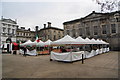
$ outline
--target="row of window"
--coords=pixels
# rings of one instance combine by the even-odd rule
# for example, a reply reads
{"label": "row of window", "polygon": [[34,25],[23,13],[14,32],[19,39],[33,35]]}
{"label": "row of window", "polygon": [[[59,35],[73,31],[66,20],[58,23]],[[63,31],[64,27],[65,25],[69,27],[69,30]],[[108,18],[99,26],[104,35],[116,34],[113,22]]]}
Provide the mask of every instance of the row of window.
{"label": "row of window", "polygon": [[23,33],[19,32],[18,31],[17,36],[33,36],[33,34],[27,33]]}
{"label": "row of window", "polygon": [[15,29],[7,28],[3,27],[3,33],[6,33],[6,31],[9,35],[11,32],[12,30],[12,34],[15,34]]}
{"label": "row of window", "polygon": [[[45,30],[47,31],[43,31],[46,33],[52,31],[50,30]],[[53,32],[56,33],[58,32],[59,33],[61,32],[59,31],[54,30]]]}
{"label": "row of window", "polygon": [[[54,40],[59,39],[62,37],[60,35],[54,35],[53,38]],[[52,39],[52,36],[48,35],[47,37],[45,36],[46,39]],[[58,38],[56,37],[58,36]]]}
{"label": "row of window", "polygon": [[[15,29],[7,28],[3,27],[3,33],[6,33],[11,34],[9,33],[15,34]],[[30,36],[30,34],[28,33],[17,33],[18,36]]]}
{"label": "row of window", "polygon": [[[107,31],[108,29],[106,25],[102,25],[102,34],[107,34]],[[111,33],[116,33],[116,25],[115,24],[111,24]],[[98,26],[94,26],[94,35],[98,35],[99,29],[99,27]],[[80,33],[78,33],[81,37],[84,32],[84,29],[83,28],[79,28],[78,32]],[[90,35],[90,27],[86,27],[85,29],[86,35]],[[76,34],[76,30],[74,29],[72,29],[72,35],[75,36]],[[70,34],[70,30],[67,30],[66,32],[69,36]]]}

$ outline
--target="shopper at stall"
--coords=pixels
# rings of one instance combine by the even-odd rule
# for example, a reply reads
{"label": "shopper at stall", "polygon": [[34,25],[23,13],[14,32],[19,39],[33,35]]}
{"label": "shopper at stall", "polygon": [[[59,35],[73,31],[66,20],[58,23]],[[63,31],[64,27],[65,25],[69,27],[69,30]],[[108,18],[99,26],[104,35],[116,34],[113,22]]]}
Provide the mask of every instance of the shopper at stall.
{"label": "shopper at stall", "polygon": [[61,52],[67,52],[67,50],[63,47],[61,47]]}

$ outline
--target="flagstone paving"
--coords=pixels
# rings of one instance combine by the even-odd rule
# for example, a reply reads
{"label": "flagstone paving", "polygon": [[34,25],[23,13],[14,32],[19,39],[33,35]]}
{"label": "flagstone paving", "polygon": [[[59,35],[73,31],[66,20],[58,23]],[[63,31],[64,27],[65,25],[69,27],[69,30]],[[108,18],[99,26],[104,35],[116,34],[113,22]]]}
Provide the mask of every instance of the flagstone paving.
{"label": "flagstone paving", "polygon": [[3,73],[2,77],[5,78],[117,78],[118,76],[118,52],[115,52],[111,51],[111,52],[95,56],[91,58],[87,59],[84,60],[84,64],[83,65],[81,61],[74,62],[72,63],[68,63],[53,61],[49,61],[50,57],[49,55],[30,56],[25,57],[21,55],[3,54],[2,57],[2,75]]}

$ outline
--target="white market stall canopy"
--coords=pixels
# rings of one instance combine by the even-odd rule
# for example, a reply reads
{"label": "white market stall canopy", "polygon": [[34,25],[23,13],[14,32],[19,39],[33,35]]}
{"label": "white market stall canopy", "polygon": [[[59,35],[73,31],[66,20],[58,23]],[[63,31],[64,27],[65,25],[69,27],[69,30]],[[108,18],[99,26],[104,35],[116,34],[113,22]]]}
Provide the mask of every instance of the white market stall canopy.
{"label": "white market stall canopy", "polygon": [[40,40],[40,41],[36,43],[36,46],[44,46],[44,43],[46,42],[44,42]]}
{"label": "white market stall canopy", "polygon": [[68,35],[67,35],[62,38],[58,40],[52,42],[51,40],[46,40],[48,41],[44,42],[40,40],[40,42],[37,42],[36,40],[33,42],[29,40],[26,42],[20,45],[23,46],[28,46],[26,45],[34,46],[32,45],[40,46],[44,46],[48,45],[46,46],[51,45],[58,45],[71,44],[110,44],[102,40],[97,39],[96,41],[94,38],[90,40],[89,38],[83,39],[83,38],[79,36],[79,37],[75,39],[71,37]]}
{"label": "white market stall canopy", "polygon": [[45,42],[41,41],[41,39],[38,43],[36,40],[33,42],[30,40],[29,40],[24,43],[20,45],[23,46],[34,46],[32,45],[40,46],[44,46],[47,44],[48,44],[49,40],[47,43],[46,41],[46,44],[45,43]]}
{"label": "white market stall canopy", "polygon": [[110,44],[102,40],[97,39],[96,41],[94,38],[90,40],[89,38],[83,39],[83,38],[79,36],[79,37],[75,39],[71,37],[68,35],[67,35],[62,38],[58,40],[51,42],[51,45],[57,45],[70,44]]}
{"label": "white market stall canopy", "polygon": [[104,43],[98,40],[96,40],[93,38],[90,40],[89,38],[83,39],[83,38],[79,36],[80,37],[76,38],[76,41],[80,44],[102,44]]}
{"label": "white market stall canopy", "polygon": [[86,44],[88,42],[86,40],[79,36],[79,37],[76,38],[76,42],[79,44]]}
{"label": "white market stall canopy", "polygon": [[48,41],[44,42],[44,45],[50,45],[52,41],[50,40],[46,40]]}
{"label": "white market stall canopy", "polygon": [[62,38],[58,40],[51,42],[51,45],[57,45],[70,44],[76,44],[76,40],[68,35],[67,35]]}
{"label": "white market stall canopy", "polygon": [[92,44],[93,43],[89,38],[85,38],[86,44]]}
{"label": "white market stall canopy", "polygon": [[97,39],[96,41],[93,37],[91,40],[88,38],[87,38],[84,40],[88,43],[85,44],[110,44],[102,40]]}
{"label": "white market stall canopy", "polygon": [[105,44],[103,43],[98,39],[96,41],[93,37],[91,40],[91,44]]}
{"label": "white market stall canopy", "polygon": [[99,40],[104,44],[110,44],[102,40]]}
{"label": "white market stall canopy", "polygon": [[29,40],[24,43],[20,45],[22,46],[31,45],[36,45],[36,43],[31,41],[32,40]]}
{"label": "white market stall canopy", "polygon": [[40,42],[35,45],[39,46],[46,46],[50,45],[52,41],[50,40],[45,41],[47,42],[40,41]]}

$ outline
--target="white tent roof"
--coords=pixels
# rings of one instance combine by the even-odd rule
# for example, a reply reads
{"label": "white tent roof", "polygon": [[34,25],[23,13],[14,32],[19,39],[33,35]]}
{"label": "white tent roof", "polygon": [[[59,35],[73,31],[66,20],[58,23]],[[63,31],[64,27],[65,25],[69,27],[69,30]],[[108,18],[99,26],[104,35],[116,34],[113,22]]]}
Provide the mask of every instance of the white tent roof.
{"label": "white tent roof", "polygon": [[68,35],[67,35],[62,38],[58,40],[51,42],[52,45],[56,45],[69,44],[110,44],[103,41],[101,41],[97,39],[98,40],[92,39],[90,40],[89,38],[83,39],[83,38],[79,36],[79,37],[75,39],[71,37]]}
{"label": "white tent roof", "polygon": [[40,43],[44,43],[44,42],[40,40],[40,42],[35,41],[33,42]]}
{"label": "white tent roof", "polygon": [[79,36],[79,37],[76,38],[77,43],[80,44],[86,44],[85,38],[84,40],[83,38]]}
{"label": "white tent roof", "polygon": [[98,38],[97,41],[97,42],[101,42]]}
{"label": "white tent roof", "polygon": [[91,40],[92,44],[99,44],[99,42],[93,38]]}
{"label": "white tent roof", "polygon": [[90,42],[92,41],[88,38],[85,38],[85,40]]}
{"label": "white tent roof", "polygon": [[25,43],[21,44],[21,46],[28,45],[35,45],[35,43],[30,40],[26,41]]}
{"label": "white tent roof", "polygon": [[92,42],[89,38],[85,38],[86,44],[93,44],[93,40]]}
{"label": "white tent roof", "polygon": [[46,43],[40,40],[40,42],[36,42],[36,45],[39,46],[44,46],[44,43]]}
{"label": "white tent roof", "polygon": [[95,40],[99,43],[97,44],[105,44],[99,40],[100,39]]}
{"label": "white tent roof", "polygon": [[95,42],[97,41],[93,38],[92,37],[91,41]]}
{"label": "white tent roof", "polygon": [[110,44],[102,40],[99,40],[104,44]]}
{"label": "white tent roof", "polygon": [[56,45],[67,44],[75,44],[76,42],[76,40],[68,35],[67,35],[62,38],[58,40],[51,42],[52,45]]}
{"label": "white tent roof", "polygon": [[44,45],[50,45],[52,41],[50,40],[46,40],[48,41],[44,42]]}
{"label": "white tent roof", "polygon": [[41,42],[37,43],[37,46],[40,46],[51,45],[49,44],[53,41],[50,40],[45,41],[47,42],[39,41]]}
{"label": "white tent roof", "polygon": [[75,39],[77,40],[86,41],[80,36]]}

